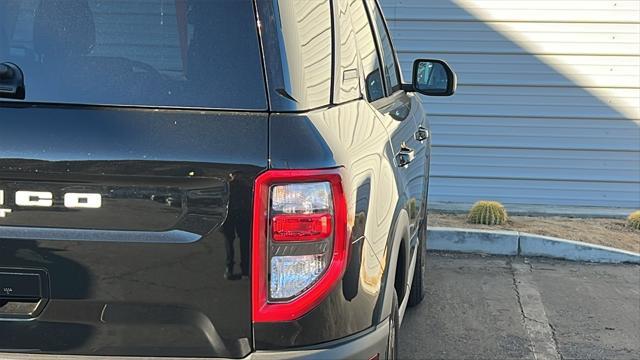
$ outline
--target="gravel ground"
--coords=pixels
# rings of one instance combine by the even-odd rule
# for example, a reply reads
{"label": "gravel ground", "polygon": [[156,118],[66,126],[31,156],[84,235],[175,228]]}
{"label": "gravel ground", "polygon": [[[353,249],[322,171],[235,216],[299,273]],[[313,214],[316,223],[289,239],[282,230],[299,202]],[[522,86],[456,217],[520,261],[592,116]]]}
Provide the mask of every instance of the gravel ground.
{"label": "gravel ground", "polygon": [[429,226],[438,227],[459,227],[464,228],[510,230],[555,237],[607,246],[640,253],[640,231],[632,229],[626,226],[626,220],[622,219],[594,218],[574,218],[554,216],[543,217],[531,216],[511,216],[507,224],[495,226],[480,225],[467,223],[465,214],[446,214],[433,211],[429,213],[428,222]]}

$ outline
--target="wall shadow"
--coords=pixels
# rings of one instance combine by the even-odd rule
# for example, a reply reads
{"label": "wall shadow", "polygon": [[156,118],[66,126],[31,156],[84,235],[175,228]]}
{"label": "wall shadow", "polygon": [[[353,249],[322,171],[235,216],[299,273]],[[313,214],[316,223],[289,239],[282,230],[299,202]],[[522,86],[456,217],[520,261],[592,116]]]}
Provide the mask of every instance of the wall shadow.
{"label": "wall shadow", "polygon": [[[619,97],[599,98],[592,91],[563,73],[568,67],[557,66],[558,58],[578,61],[581,55],[574,49],[567,49],[566,54],[547,52],[541,56],[512,39],[515,33],[504,34],[497,30],[495,21],[486,22],[451,0],[422,1],[416,0],[382,0],[383,5],[401,62],[405,79],[409,79],[412,59],[428,57],[445,59],[457,70],[459,77],[459,93],[452,98],[423,98],[432,125],[433,149],[430,195],[431,206],[439,207],[451,203],[469,203],[486,198],[495,199],[508,204],[534,204],[558,206],[585,206],[635,208],[640,202],[640,119],[618,107],[624,96],[638,96],[637,86],[620,90]],[[613,55],[594,65],[593,69],[611,68],[612,73],[629,71],[630,67]],[[555,37],[558,26],[550,23],[545,36]],[[613,86],[609,84],[589,83],[590,87]],[[563,31],[557,30],[557,38],[564,39]]]}

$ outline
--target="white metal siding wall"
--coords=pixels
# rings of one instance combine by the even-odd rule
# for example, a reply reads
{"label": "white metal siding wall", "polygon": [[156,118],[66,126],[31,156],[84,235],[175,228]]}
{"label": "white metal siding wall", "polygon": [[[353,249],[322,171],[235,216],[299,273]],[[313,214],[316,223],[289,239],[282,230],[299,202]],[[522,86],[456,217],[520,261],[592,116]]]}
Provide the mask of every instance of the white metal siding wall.
{"label": "white metal siding wall", "polygon": [[405,79],[410,79],[412,59],[428,57],[446,59],[459,74],[459,91],[453,98],[423,98],[432,125],[433,147],[430,199],[432,203],[454,202],[470,203],[480,199],[496,199],[506,203],[640,208],[640,2],[636,0],[518,0],[381,0],[399,55]]}

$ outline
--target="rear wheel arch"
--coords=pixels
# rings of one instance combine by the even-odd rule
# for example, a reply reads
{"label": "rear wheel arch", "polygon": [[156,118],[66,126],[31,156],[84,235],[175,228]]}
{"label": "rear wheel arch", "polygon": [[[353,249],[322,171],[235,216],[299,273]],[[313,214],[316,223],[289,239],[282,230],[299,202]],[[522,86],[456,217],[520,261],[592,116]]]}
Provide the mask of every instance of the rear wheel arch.
{"label": "rear wheel arch", "polygon": [[[398,290],[398,300],[402,303],[404,296],[408,295],[406,290],[407,272],[409,242],[409,226],[410,222],[408,214],[402,207],[399,211],[389,236],[388,249],[392,249],[387,253],[389,254],[386,258],[386,270],[383,292],[383,300],[382,312],[380,318],[381,321],[385,319],[391,314],[394,292]],[[396,282],[399,269],[401,278],[400,283]],[[400,289],[403,295],[400,294]]]}
{"label": "rear wheel arch", "polygon": [[402,303],[406,294],[407,272],[406,263],[407,265],[406,246],[406,240],[402,238],[397,256],[395,269],[394,284],[394,288],[396,292],[398,299],[399,303]]}

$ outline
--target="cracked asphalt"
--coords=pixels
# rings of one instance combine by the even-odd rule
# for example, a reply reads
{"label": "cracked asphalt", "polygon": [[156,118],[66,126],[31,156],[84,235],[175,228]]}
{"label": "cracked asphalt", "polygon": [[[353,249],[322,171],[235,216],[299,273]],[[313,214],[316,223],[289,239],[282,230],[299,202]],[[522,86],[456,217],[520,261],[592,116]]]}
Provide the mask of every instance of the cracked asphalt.
{"label": "cracked asphalt", "polygon": [[525,258],[439,253],[430,253],[427,262],[427,296],[418,307],[407,309],[400,332],[400,359],[635,359],[640,359],[640,266],[625,264],[619,265],[572,262],[538,258]]}

